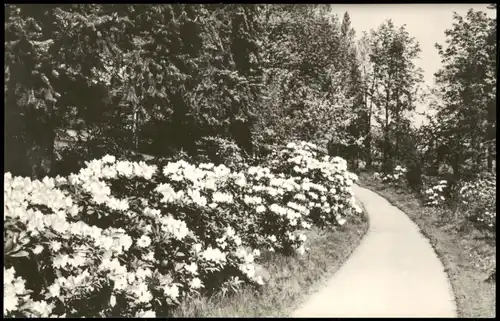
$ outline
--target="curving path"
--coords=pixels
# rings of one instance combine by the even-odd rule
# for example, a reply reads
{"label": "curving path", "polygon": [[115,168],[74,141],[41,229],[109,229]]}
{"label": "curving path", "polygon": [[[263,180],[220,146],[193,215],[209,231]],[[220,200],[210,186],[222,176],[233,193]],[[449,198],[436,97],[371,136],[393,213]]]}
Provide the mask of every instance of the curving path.
{"label": "curving path", "polygon": [[313,295],[302,307],[292,314],[292,317],[435,317],[456,317],[456,307],[452,290],[441,262],[428,241],[420,232],[417,226],[402,212],[376,193],[355,185],[354,190],[357,198],[365,205],[370,221],[370,228],[358,247],[347,261],[327,283],[323,289]]}

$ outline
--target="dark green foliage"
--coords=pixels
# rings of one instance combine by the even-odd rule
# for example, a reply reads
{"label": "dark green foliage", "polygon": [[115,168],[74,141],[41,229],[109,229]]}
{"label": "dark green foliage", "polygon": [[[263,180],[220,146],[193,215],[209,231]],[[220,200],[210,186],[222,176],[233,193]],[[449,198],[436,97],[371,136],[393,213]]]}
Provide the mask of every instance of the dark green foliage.
{"label": "dark green foliage", "polygon": [[[340,27],[337,17],[331,21],[325,17],[325,7],[317,5],[249,5],[215,4],[205,5],[171,4],[146,5],[138,4],[70,4],[66,5],[6,5],[5,105],[8,124],[6,131],[6,144],[9,151],[5,170],[17,174],[40,177],[52,173],[73,171],[85,160],[100,156],[105,152],[121,155],[132,151],[170,158],[182,149],[193,158],[202,150],[210,151],[212,142],[203,138],[210,137],[235,142],[245,155],[255,155],[264,152],[265,146],[297,138],[347,145],[360,137],[366,122],[364,106],[358,90],[360,79],[353,31],[347,13]],[[86,138],[69,145],[62,151],[59,146],[68,128],[85,133]]]}
{"label": "dark green foliage", "polygon": [[[390,172],[398,164],[415,169],[414,185],[417,189],[419,172],[439,172],[440,165],[449,165],[457,177],[470,173],[480,173],[485,166],[492,171],[495,152],[496,33],[492,19],[472,10],[465,18],[455,16],[456,23],[446,36],[453,41],[448,49],[438,48],[446,63],[437,76],[441,88],[435,88],[437,114],[428,125],[416,131],[411,122],[411,114],[421,94],[418,85],[422,78],[413,61],[419,54],[418,44],[405,30],[388,21],[357,41],[347,12],[341,17],[329,14],[329,7],[318,5],[157,4],[68,4],[64,5],[7,5],[5,32],[5,137],[6,153],[4,170],[18,175],[39,177],[76,170],[84,161],[104,154],[129,155],[130,151],[171,158],[182,150],[192,158],[212,151],[217,140],[235,143],[244,158],[258,159],[268,154],[271,146],[295,139],[310,141],[330,149],[330,154],[344,157],[354,167],[361,158],[370,168],[372,158],[383,163],[383,171]],[[86,133],[86,138],[59,149],[67,128]],[[222,162],[227,155],[222,156],[204,155],[206,159]],[[466,36],[464,29],[468,22],[475,34]]]}
{"label": "dark green foliage", "polygon": [[420,192],[422,187],[422,165],[420,161],[415,159],[409,162],[406,168],[407,168],[406,178],[410,187],[411,188],[416,192]]}
{"label": "dark green foliage", "polygon": [[198,142],[199,149],[197,151],[198,157],[196,158],[200,161],[203,161],[213,163],[217,165],[223,164],[234,170],[241,170],[237,167],[242,163],[243,157],[243,151],[233,142],[223,139],[215,137],[206,137]]}
{"label": "dark green foliage", "polygon": [[447,47],[435,44],[443,60],[443,67],[436,75],[437,88],[434,106],[437,112],[435,117],[436,121],[430,124],[431,129],[437,133],[437,147],[442,160],[448,163],[453,169],[455,177],[463,177],[467,174],[472,174],[476,177],[482,170],[493,171],[493,164],[496,140],[494,132],[496,127],[496,76],[497,62],[496,19],[489,18],[485,12],[470,9],[465,17],[454,14],[454,22],[452,27],[446,31],[447,41]]}
{"label": "dark green foliage", "polygon": [[[136,150],[167,156],[182,148],[192,154],[196,152],[196,142],[205,136],[218,135],[233,140],[246,150],[251,151],[253,144],[250,127],[254,121],[253,111],[261,96],[260,77],[262,73],[258,66],[258,6],[165,4],[161,5],[72,5],[7,5],[6,10],[6,113],[9,120],[6,136],[7,148],[19,154],[10,153],[4,169],[18,174],[42,176],[50,172],[39,170],[40,164],[54,158],[53,144],[63,138],[55,136],[56,130],[79,127],[87,132],[90,136],[85,146],[75,146],[75,154],[100,154],[102,150]],[[28,154],[32,156],[32,166],[17,166]]]}

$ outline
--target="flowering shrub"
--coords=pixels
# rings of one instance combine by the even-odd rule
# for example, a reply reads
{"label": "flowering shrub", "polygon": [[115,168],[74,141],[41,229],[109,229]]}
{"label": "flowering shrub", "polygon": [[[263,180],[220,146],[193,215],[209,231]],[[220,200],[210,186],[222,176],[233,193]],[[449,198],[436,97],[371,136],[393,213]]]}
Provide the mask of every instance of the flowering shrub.
{"label": "flowering shrub", "polygon": [[204,137],[197,143],[198,147],[198,152],[199,154],[198,159],[216,164],[223,164],[233,169],[237,168],[240,169],[239,165],[243,164],[242,151],[234,142],[221,138],[217,137]]}
{"label": "flowering shrub", "polygon": [[329,157],[326,152],[319,149],[316,145],[306,142],[292,143],[288,144],[285,148],[273,154],[269,166],[272,171],[289,174],[296,178],[297,183],[300,184],[304,192],[295,196],[294,199],[301,201],[312,210],[309,215],[314,224],[321,226],[343,225],[346,221],[346,217],[352,214],[361,213],[361,209],[356,205],[351,186],[357,179],[356,175],[347,171],[347,164],[345,160],[339,157]]}
{"label": "flowering shrub", "polygon": [[443,205],[446,199],[446,192],[448,185],[446,180],[441,180],[438,184],[433,186],[429,188],[424,191],[424,201],[427,206],[438,206]]}
{"label": "flowering shrub", "polygon": [[424,201],[427,206],[443,206],[446,202],[459,206],[454,208],[463,213],[467,219],[475,223],[479,226],[491,229],[496,227],[496,180],[480,178],[472,181],[461,181],[451,188],[449,183],[445,179],[423,191]]}
{"label": "flowering shrub", "polygon": [[459,201],[461,204],[461,209],[466,215],[468,219],[476,223],[480,226],[490,229],[496,229],[496,180],[486,179],[481,179],[469,182],[463,182],[459,187]]}
{"label": "flowering shrub", "polygon": [[384,183],[389,183],[396,184],[404,182],[406,177],[407,169],[398,165],[397,165],[394,170],[392,174],[384,174],[386,175],[376,172],[373,176],[374,178],[379,179]]}
{"label": "flowering shrub", "polygon": [[208,293],[238,283],[263,284],[263,280],[255,271],[262,250],[305,253],[306,237],[300,232],[314,224],[343,224],[347,216],[360,211],[355,205],[350,186],[357,177],[348,172],[342,159],[324,157],[318,160],[312,146],[302,143],[289,145],[277,154],[280,161],[270,168],[244,165],[236,172],[223,165],[204,163],[196,165],[182,160],[168,163],[162,167],[141,162],[122,161],[108,155],[99,160],[88,161],[78,174],[36,181],[4,174],[4,315],[11,317],[107,317],[111,316],[142,317],[166,316],[182,299],[199,292]]}

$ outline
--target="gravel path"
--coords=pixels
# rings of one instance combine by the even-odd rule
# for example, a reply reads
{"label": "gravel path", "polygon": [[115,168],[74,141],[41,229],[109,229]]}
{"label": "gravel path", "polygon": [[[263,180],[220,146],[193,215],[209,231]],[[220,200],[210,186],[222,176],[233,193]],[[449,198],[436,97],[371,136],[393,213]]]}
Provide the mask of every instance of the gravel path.
{"label": "gravel path", "polygon": [[428,241],[420,232],[417,226],[401,211],[377,194],[361,187],[354,186],[355,195],[364,205],[368,213],[370,224],[369,230],[359,246],[347,261],[327,283],[323,289],[311,296],[307,302],[291,316],[294,317],[456,317],[456,307],[453,293],[442,264]]}

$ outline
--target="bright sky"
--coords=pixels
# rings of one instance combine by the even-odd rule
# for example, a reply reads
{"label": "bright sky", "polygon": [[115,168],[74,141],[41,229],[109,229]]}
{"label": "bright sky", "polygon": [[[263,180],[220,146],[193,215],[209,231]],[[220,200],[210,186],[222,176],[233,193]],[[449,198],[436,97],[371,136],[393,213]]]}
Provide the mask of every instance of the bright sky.
{"label": "bright sky", "polygon": [[[416,64],[423,69],[425,84],[431,86],[434,84],[434,74],[441,66],[441,60],[437,50],[434,46],[436,42],[445,45],[445,30],[451,28],[453,21],[452,17],[454,11],[464,17],[470,8],[483,11],[492,17],[496,17],[496,10],[487,9],[488,4],[470,4],[331,4],[332,11],[342,18],[345,11],[348,11],[351,19],[351,23],[356,32],[357,37],[361,36],[363,31],[368,31],[371,29],[375,29],[387,19],[391,19],[397,27],[406,24],[406,28],[410,35],[414,37],[420,43],[421,53],[421,58]],[[422,112],[425,108],[425,106],[418,106],[417,111]],[[415,119],[417,123],[421,123],[421,118],[416,115]]]}

